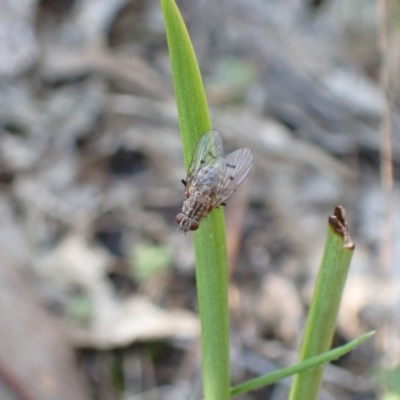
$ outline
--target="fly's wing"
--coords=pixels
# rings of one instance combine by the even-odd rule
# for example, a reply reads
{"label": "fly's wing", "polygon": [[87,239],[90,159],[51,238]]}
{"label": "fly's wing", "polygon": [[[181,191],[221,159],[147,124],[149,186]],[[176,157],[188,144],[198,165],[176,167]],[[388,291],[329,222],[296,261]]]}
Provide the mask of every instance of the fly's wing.
{"label": "fly's wing", "polygon": [[246,148],[242,148],[230,154],[219,161],[220,166],[218,172],[219,176],[218,191],[216,197],[216,203],[219,205],[229,198],[241,183],[242,183],[249,173],[254,163],[254,157],[252,151]]}
{"label": "fly's wing", "polygon": [[206,166],[211,166],[217,164],[221,160],[223,152],[222,144],[222,140],[220,135],[218,131],[214,130],[210,130],[203,135],[200,139],[196,147],[189,169],[186,184],[190,186],[200,170],[201,169]]}

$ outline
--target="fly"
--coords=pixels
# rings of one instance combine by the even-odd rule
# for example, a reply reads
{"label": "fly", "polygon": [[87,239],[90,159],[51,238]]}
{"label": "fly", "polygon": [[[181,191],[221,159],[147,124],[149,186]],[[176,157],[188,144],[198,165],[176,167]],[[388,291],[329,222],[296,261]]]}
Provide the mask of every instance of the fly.
{"label": "fly", "polygon": [[221,205],[225,205],[225,202],[245,179],[253,166],[254,158],[252,151],[247,148],[242,148],[224,156],[221,136],[218,131],[212,130],[205,133],[200,139],[193,155],[186,180],[181,180],[185,187],[184,199],[181,212],[177,214],[176,221],[180,226],[180,230],[184,232],[193,231],[199,228],[200,221],[204,219],[212,210]]}

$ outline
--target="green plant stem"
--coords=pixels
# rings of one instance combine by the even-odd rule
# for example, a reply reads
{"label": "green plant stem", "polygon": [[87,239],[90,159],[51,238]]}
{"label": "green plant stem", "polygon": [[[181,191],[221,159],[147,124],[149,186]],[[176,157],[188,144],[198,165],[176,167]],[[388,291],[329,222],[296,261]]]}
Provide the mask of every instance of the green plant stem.
{"label": "green plant stem", "polygon": [[[228,277],[225,224],[222,210],[218,209],[213,211],[207,219],[200,224],[200,228],[194,234],[198,299],[201,325],[202,349],[202,360],[204,395],[206,400],[226,400],[230,398],[229,391],[229,325],[228,302]],[[203,85],[195,54],[186,28],[177,6],[173,0],[160,0],[164,17],[178,111],[183,149],[186,169],[189,165],[196,145],[202,134],[211,129],[211,124]]]}
{"label": "green plant stem", "polygon": [[[299,359],[302,361],[327,351],[331,346],[338,314],[340,303],[354,248],[353,244],[348,234],[344,214],[344,209],[336,206],[334,216],[330,217],[328,227],[324,253],[316,284],[303,338]],[[320,388],[324,365],[314,369],[300,373],[294,378],[289,397],[290,400],[312,400],[316,399]]]}

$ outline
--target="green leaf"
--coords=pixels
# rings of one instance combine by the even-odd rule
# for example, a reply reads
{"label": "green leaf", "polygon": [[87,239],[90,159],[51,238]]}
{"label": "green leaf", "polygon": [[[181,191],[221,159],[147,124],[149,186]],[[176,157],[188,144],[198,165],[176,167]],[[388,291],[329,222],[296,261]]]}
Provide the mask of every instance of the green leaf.
{"label": "green leaf", "polygon": [[[352,256],[355,247],[348,233],[343,207],[337,206],[333,215],[329,219],[326,241],[322,262],[320,267],[308,316],[300,352],[300,360],[305,360],[329,350],[332,344],[340,303]],[[292,385],[289,400],[312,400],[316,399],[320,388],[324,366],[300,373],[295,378]]]}
{"label": "green leaf", "polygon": [[[222,209],[215,209],[206,220],[201,222],[199,230],[194,233],[196,264],[197,287],[201,326],[202,348],[202,360],[204,395],[206,400],[229,400],[229,384],[230,380],[229,365],[229,325],[228,302],[228,280],[226,238],[224,218]],[[173,0],[160,0],[164,17],[176,98],[185,164],[188,169],[196,145],[202,134],[212,129],[202,80],[194,51],[186,28],[177,6]]]}
{"label": "green leaf", "polygon": [[232,57],[224,57],[218,61],[216,70],[212,78],[211,82],[215,84],[223,84],[233,88],[240,89],[244,89],[253,81],[255,73],[251,65],[238,58]]}
{"label": "green leaf", "polygon": [[400,396],[400,367],[396,367],[391,369],[381,369],[376,375],[377,381],[384,387],[388,390],[388,394]]}
{"label": "green leaf", "polygon": [[400,395],[395,393],[386,393],[380,397],[380,400],[400,400]]}
{"label": "green leaf", "polygon": [[166,269],[170,266],[172,259],[172,253],[170,248],[166,246],[141,243],[134,247],[131,254],[132,268],[132,272],[135,279],[140,282],[143,282],[150,279],[161,271]]}
{"label": "green leaf", "polygon": [[72,297],[68,304],[67,313],[80,324],[84,325],[89,322],[90,318],[93,313],[93,301],[88,295],[84,294],[77,294]]}
{"label": "green leaf", "polygon": [[306,371],[319,366],[336,359],[347,353],[361,344],[375,334],[375,332],[369,332],[343,346],[330,351],[308,359],[292,366],[288,367],[267,375],[256,378],[241,384],[231,389],[231,395],[233,396],[249,392],[250,391],[258,389],[276,382],[280,380],[295,374]]}

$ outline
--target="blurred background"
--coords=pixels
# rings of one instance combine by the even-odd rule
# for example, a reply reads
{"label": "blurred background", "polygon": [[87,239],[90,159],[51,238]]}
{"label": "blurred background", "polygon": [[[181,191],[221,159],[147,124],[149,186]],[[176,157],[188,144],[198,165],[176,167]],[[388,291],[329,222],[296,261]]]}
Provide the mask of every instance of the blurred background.
{"label": "blurred background", "polygon": [[[153,0],[0,0],[0,398],[24,400],[115,400],[170,400],[201,399],[199,342],[192,235],[179,234],[175,221],[183,196],[182,180],[185,176],[166,39],[159,1]],[[356,247],[333,345],[341,345],[372,329],[378,329],[377,337],[327,367],[320,400],[400,399],[399,341],[400,275],[399,192],[400,143],[399,76],[399,2],[387,1],[386,15],[373,0],[190,0],[179,4],[193,41],[205,83],[214,128],[221,132],[226,152],[245,146],[254,150],[256,161],[252,173],[225,207],[230,265],[231,357],[233,384],[294,363],[324,244],[328,216],[339,203],[346,208],[350,234]],[[392,208],[389,200],[390,172],[382,175],[387,189],[382,189],[380,163],[382,120],[392,129],[394,179]],[[290,381],[283,382],[238,398],[242,400],[285,400]]]}

